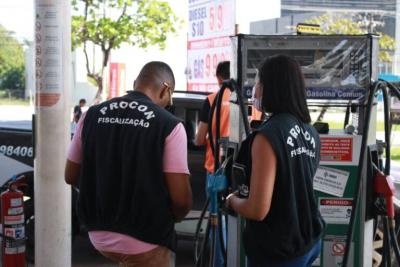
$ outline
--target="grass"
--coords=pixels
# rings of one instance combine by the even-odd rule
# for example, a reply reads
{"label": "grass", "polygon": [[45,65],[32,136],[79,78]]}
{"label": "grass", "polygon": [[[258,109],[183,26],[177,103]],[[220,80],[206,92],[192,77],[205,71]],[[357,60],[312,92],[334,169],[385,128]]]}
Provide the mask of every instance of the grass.
{"label": "grass", "polygon": [[29,99],[25,99],[13,98],[0,98],[0,105],[16,105],[25,106],[29,106]]}
{"label": "grass", "polygon": [[1,90],[0,91],[0,105],[17,105],[28,106],[29,104],[29,99],[25,99],[20,97],[17,97],[23,95],[23,92],[19,91]]}
{"label": "grass", "polygon": [[391,147],[391,159],[399,162],[400,164],[400,147]]}
{"label": "grass", "polygon": [[[343,122],[341,121],[323,121],[329,123],[329,128],[332,129],[343,129]],[[382,121],[377,121],[376,127],[376,131],[384,131],[384,122]]]}
{"label": "grass", "polygon": [[16,97],[11,95],[11,98],[10,95],[4,90],[0,90],[0,105],[17,105],[28,106],[29,104],[29,99],[19,98]]}

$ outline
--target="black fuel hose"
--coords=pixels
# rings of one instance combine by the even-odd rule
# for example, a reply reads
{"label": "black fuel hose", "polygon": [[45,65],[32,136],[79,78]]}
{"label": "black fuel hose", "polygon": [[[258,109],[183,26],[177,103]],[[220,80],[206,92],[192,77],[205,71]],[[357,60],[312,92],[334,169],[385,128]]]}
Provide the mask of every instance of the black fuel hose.
{"label": "black fuel hose", "polygon": [[345,129],[345,128],[349,123],[350,113],[351,109],[350,104],[351,106],[351,101],[350,101],[348,106],[346,107],[346,111],[345,116],[343,129]]}
{"label": "black fuel hose", "polygon": [[389,87],[390,91],[390,93],[394,95],[400,100],[400,89],[395,86],[390,82],[384,80],[380,80],[384,82],[385,82],[388,87]]}
{"label": "black fuel hose", "polygon": [[208,244],[210,230],[210,226],[211,222],[209,219],[206,228],[205,234],[201,249],[199,256],[196,260],[195,265],[196,267],[200,267],[204,261]]}
{"label": "black fuel hose", "polygon": [[194,254],[196,262],[199,258],[201,254],[202,253],[198,253],[198,249],[200,237],[200,232],[203,221],[210,202],[210,197],[207,197],[207,199],[205,205],[204,205],[200,215],[197,223],[196,228],[194,239]]}
{"label": "black fuel hose", "polygon": [[[353,237],[353,234],[356,220],[355,219],[360,199],[362,184],[362,173],[366,148],[367,144],[369,127],[372,107],[375,95],[378,90],[382,91],[384,103],[384,108],[385,140],[386,145],[385,152],[385,167],[384,171],[385,175],[390,175],[390,121],[389,98],[389,94],[386,87],[388,87],[392,93],[400,99],[400,90],[389,82],[383,80],[379,80],[372,85],[368,97],[366,109],[366,115],[361,146],[359,164],[357,176],[356,193],[353,203],[348,232],[347,234],[345,250],[342,266],[347,267],[350,248]],[[390,240],[388,244],[386,240],[386,250],[384,247],[384,261],[391,262],[390,247],[390,243],[393,246],[398,263],[400,263],[400,251],[394,228],[394,224],[389,227],[387,220],[388,219],[385,215],[383,223],[384,223],[385,235],[384,239]]]}
{"label": "black fuel hose", "polygon": [[342,266],[347,267],[351,243],[353,239],[353,235],[356,221],[356,216],[359,204],[360,199],[363,180],[362,178],[364,165],[364,158],[366,153],[366,149],[368,138],[369,127],[371,115],[371,112],[375,94],[379,88],[381,88],[384,84],[381,80],[373,83],[369,92],[366,109],[366,113],[365,122],[363,130],[363,134],[362,138],[360,155],[358,167],[356,188],[355,191],[355,196],[353,200],[350,221],[347,233],[345,250],[343,260]]}
{"label": "black fuel hose", "polygon": [[[211,106],[209,115],[208,116],[208,137],[214,158],[214,172],[220,167],[220,161],[219,157],[220,153],[220,119],[223,96],[226,89],[236,92],[240,111],[242,113],[244,128],[247,137],[250,133],[250,126],[248,120],[247,113],[244,104],[242,93],[239,87],[233,79],[224,80]],[[208,221],[205,239],[208,239],[210,228],[212,228],[212,239],[210,261],[210,267],[214,260],[217,230],[220,237],[221,246],[226,266],[227,258],[225,246],[223,239],[222,220],[220,219],[220,224],[216,227],[210,225],[211,215],[209,215],[209,221]],[[205,255],[207,242],[205,240],[201,249],[200,255],[196,260],[196,266],[200,266],[201,262]],[[214,113],[216,116],[216,138],[214,139],[212,128],[212,124],[214,117]],[[205,210],[207,210],[208,203],[205,204],[201,215],[199,221],[204,220]],[[196,229],[196,235],[195,240],[199,240],[199,234],[198,232],[200,228],[201,222],[198,222]],[[197,249],[198,241],[195,241],[195,256],[197,253]],[[208,198],[207,202],[209,202]]]}
{"label": "black fuel hose", "polygon": [[224,252],[226,252],[226,248],[224,240],[224,232],[226,228],[226,224],[224,228],[224,224],[227,222],[222,219],[223,217],[221,212],[219,212],[218,215],[218,219],[219,223],[218,226],[218,230],[220,245],[221,254],[223,255],[225,265],[226,267],[227,261],[227,254]]}
{"label": "black fuel hose", "polygon": [[[390,237],[392,245],[395,255],[397,261],[400,266],[400,248],[397,239],[395,231],[395,226],[393,221],[392,220],[389,227]],[[395,219],[390,219],[393,220]]]}
{"label": "black fuel hose", "polygon": [[[217,171],[220,165],[219,155],[220,153],[220,117],[223,95],[227,87],[222,85],[211,106],[210,111],[208,117],[208,137],[213,156],[214,156],[214,172]],[[206,254],[209,235],[210,230],[212,231],[210,252],[209,265],[210,267],[214,266],[215,253],[216,245],[216,235],[219,230],[219,226],[215,227],[211,222],[211,213],[209,216],[205,235],[199,255],[197,255],[199,241],[200,237],[200,233],[201,225],[210,202],[210,197],[208,197],[206,202],[201,213],[198,223],[196,227],[195,242],[195,254],[196,266],[200,266],[203,262]],[[214,142],[214,138],[212,128],[214,117],[215,113],[216,125],[216,137]],[[226,253],[227,252],[223,251],[224,258],[226,258]]]}
{"label": "black fuel hose", "polygon": [[383,95],[384,111],[384,117],[385,145],[386,143],[385,150],[385,163],[384,174],[386,175],[390,175],[391,159],[390,161],[391,155],[391,143],[390,136],[391,138],[391,133],[390,124],[391,126],[390,117],[390,105],[389,107],[390,101],[388,92],[387,87],[385,87],[381,89]]}
{"label": "black fuel hose", "polygon": [[[217,248],[216,244],[217,232],[217,228],[214,224],[213,226],[213,222],[211,222],[211,245],[209,261],[209,267],[214,267],[216,250]],[[215,215],[211,215],[209,216],[213,216]]]}
{"label": "black fuel hose", "polygon": [[231,91],[235,91],[237,94],[238,102],[241,114],[242,114],[243,123],[246,135],[246,136],[250,135],[250,125],[248,119],[247,113],[244,102],[243,97],[242,91],[241,89],[235,81],[236,80],[231,79],[230,80],[224,81],[223,84],[226,83],[227,83],[227,87],[231,89]]}
{"label": "black fuel hose", "polygon": [[[386,148],[385,152],[386,156],[385,167],[384,171],[385,175],[390,175],[390,158],[391,154],[390,151],[391,145],[390,140],[391,132],[390,109],[389,105],[390,101],[390,95],[392,92],[400,101],[400,90],[393,85],[392,83],[385,81],[387,87],[382,91],[383,93],[384,106],[385,126],[385,138]],[[395,230],[395,223],[393,218],[390,218],[390,224],[388,226],[388,233],[390,236],[391,244],[393,248],[398,264],[400,264],[400,249],[397,238]],[[387,90],[387,88],[390,90],[390,93]],[[390,248],[389,251],[390,254]]]}
{"label": "black fuel hose", "polygon": [[391,263],[392,261],[391,257],[390,242],[389,225],[387,216],[383,216],[383,221],[382,219],[384,233],[383,238],[383,246],[382,259],[383,267],[391,267]]}
{"label": "black fuel hose", "polygon": [[[214,140],[212,130],[212,126],[213,118],[217,102],[215,98],[213,102],[214,103],[212,103],[208,117],[208,137],[213,156],[215,157],[216,149],[216,145],[214,142]],[[215,165],[219,165],[219,158],[215,158],[214,161],[214,172],[215,170]],[[216,97],[217,99],[218,95],[218,93]]]}

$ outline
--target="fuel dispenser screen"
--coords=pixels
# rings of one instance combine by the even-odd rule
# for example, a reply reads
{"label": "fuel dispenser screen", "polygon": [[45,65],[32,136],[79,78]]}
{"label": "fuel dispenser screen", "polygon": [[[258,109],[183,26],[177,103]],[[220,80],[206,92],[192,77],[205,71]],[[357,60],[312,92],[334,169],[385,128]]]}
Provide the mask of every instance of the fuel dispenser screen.
{"label": "fuel dispenser screen", "polygon": [[362,98],[370,84],[371,78],[376,78],[374,58],[377,52],[375,43],[377,39],[369,35],[351,36],[297,36],[293,35],[287,36],[273,36],[239,35],[235,41],[237,48],[237,76],[241,84],[245,91],[249,91],[253,87],[255,82],[256,70],[265,59],[272,56],[280,54],[288,55],[296,59],[299,63],[301,67],[305,78],[306,86],[306,91],[308,99],[323,100],[353,100]]}

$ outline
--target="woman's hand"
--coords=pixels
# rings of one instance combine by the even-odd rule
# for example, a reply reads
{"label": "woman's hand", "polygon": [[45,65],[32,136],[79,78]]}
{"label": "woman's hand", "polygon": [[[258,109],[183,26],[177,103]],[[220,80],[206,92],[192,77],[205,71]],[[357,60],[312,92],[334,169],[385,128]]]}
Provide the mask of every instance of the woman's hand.
{"label": "woman's hand", "polygon": [[225,199],[225,207],[229,209],[231,209],[230,204],[231,198],[236,197],[234,198],[238,197],[239,193],[238,189],[237,191],[235,191],[229,194]]}

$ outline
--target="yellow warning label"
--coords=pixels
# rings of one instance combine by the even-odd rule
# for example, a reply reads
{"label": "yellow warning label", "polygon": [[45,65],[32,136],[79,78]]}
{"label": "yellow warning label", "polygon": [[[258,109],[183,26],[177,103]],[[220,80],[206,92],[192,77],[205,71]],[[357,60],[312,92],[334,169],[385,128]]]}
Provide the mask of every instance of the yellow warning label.
{"label": "yellow warning label", "polygon": [[320,34],[321,32],[320,26],[315,24],[298,24],[296,28],[298,34]]}

